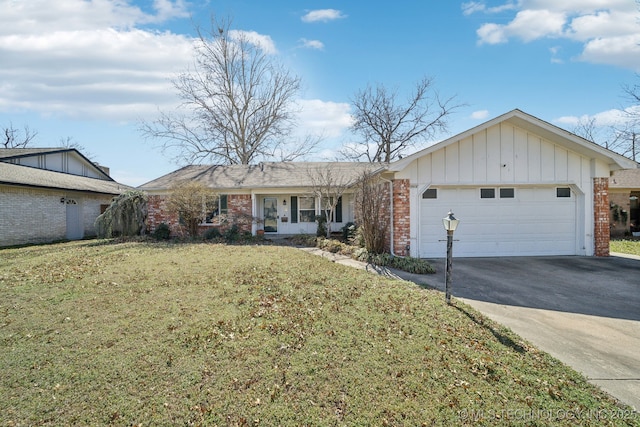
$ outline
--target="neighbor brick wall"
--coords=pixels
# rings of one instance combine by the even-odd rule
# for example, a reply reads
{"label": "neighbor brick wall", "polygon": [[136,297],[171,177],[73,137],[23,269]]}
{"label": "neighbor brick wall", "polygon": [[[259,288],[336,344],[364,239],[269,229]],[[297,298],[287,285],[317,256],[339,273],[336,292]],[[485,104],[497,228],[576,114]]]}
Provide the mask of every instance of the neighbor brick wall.
{"label": "neighbor brick wall", "polygon": [[608,190],[608,178],[594,178],[593,190],[594,196],[594,256],[609,256],[610,230],[610,210]]}
{"label": "neighbor brick wall", "polygon": [[92,195],[54,190],[26,188],[7,186],[0,186],[0,246],[36,243],[45,243],[66,238],[66,205],[60,202],[61,197],[72,198],[77,200],[81,207],[81,219],[85,237],[95,236],[94,221],[100,213],[100,205],[110,203],[112,196]]}
{"label": "neighbor brick wall", "polygon": [[615,205],[626,211],[627,215],[626,221],[622,221],[622,217],[616,222],[613,215],[613,212],[610,213],[610,235],[613,237],[624,237],[630,230],[630,219],[629,215],[630,211],[630,192],[616,193],[609,192],[609,198],[610,206]]}
{"label": "neighbor brick wall", "polygon": [[395,254],[401,256],[409,256],[409,250],[406,250],[410,243],[410,181],[407,179],[393,181],[393,246]]}

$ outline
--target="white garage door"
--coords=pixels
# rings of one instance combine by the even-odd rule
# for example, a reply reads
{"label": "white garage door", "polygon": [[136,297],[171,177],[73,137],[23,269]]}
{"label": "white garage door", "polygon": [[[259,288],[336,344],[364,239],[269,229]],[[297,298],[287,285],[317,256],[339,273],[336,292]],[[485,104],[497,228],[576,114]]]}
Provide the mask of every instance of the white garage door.
{"label": "white garage door", "polygon": [[576,231],[576,195],[567,187],[562,188],[550,187],[507,187],[501,188],[431,188],[422,195],[420,207],[420,257],[444,257],[446,253],[446,244],[442,240],[447,238],[441,220],[451,208],[460,222],[455,234],[453,250],[454,256],[467,257],[498,256],[571,255],[577,254]]}

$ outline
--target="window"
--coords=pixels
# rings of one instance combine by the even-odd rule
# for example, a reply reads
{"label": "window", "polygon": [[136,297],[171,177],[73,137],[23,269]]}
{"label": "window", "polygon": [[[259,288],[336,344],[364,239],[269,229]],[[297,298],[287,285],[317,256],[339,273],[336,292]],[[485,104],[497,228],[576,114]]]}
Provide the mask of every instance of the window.
{"label": "window", "polygon": [[[205,218],[205,224],[212,224],[214,223],[219,224],[224,218],[228,213],[228,196],[225,194],[221,194],[214,202],[212,208],[208,212]],[[202,205],[205,205],[204,201]]]}
{"label": "window", "polygon": [[556,188],[556,197],[559,198],[570,198],[571,196],[571,192],[570,188],[566,187],[558,187],[560,188]]}
{"label": "window", "polygon": [[514,198],[515,194],[514,188],[500,188],[499,191],[500,198]]}
{"label": "window", "polygon": [[[332,217],[331,222],[338,223],[342,222],[342,197],[339,197],[335,206],[333,214],[333,219]],[[326,215],[325,207],[326,208],[330,207],[334,201],[334,197],[323,198],[322,202],[320,215],[324,218]]]}
{"label": "window", "polygon": [[425,199],[437,199],[437,189],[435,188],[429,188],[422,194],[422,198]]}
{"label": "window", "polygon": [[491,198],[491,199],[495,198],[495,188],[481,188],[480,191],[480,196],[482,199],[486,199]]}
{"label": "window", "polygon": [[315,208],[315,199],[312,197],[298,197],[299,212],[299,222],[315,222],[316,211]]}

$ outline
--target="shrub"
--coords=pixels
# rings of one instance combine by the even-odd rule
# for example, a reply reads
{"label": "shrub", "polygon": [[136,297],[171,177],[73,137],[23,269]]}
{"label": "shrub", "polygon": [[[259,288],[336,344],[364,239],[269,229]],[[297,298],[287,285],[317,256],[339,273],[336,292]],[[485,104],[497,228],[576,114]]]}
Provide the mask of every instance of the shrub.
{"label": "shrub", "polygon": [[354,252],[353,257],[358,260],[381,266],[384,266],[401,270],[411,273],[420,274],[435,274],[435,269],[426,261],[418,258],[393,256],[387,253],[377,254],[368,252],[365,248],[360,248]]}
{"label": "shrub", "polygon": [[165,223],[161,223],[156,229],[153,233],[153,237],[158,240],[169,240],[170,238],[170,230],[169,226]]}
{"label": "shrub", "polygon": [[222,233],[220,231],[217,227],[211,227],[205,232],[203,236],[205,240],[210,240],[217,239],[222,237]]}
{"label": "shrub", "polygon": [[319,216],[316,216],[317,227],[316,236],[321,237],[325,237],[327,234],[326,217],[322,215],[317,215]]}
{"label": "shrub", "polygon": [[234,224],[226,230],[222,235],[224,239],[227,243],[232,243],[237,241],[240,237],[240,232],[238,226]]}
{"label": "shrub", "polygon": [[318,238],[316,236],[304,234],[299,234],[301,235],[295,235],[290,238],[291,243],[295,245],[305,246],[312,247],[316,247]]}
{"label": "shrub", "polygon": [[343,239],[346,242],[351,242],[355,240],[357,229],[356,224],[352,222],[348,222],[341,228]]}

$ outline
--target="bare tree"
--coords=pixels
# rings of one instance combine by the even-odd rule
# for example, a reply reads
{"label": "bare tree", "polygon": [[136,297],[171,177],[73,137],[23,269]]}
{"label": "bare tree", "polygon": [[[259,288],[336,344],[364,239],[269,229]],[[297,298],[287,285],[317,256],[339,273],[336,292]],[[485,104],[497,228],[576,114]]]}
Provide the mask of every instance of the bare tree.
{"label": "bare tree", "polygon": [[357,92],[351,101],[354,108],[354,121],[351,127],[352,132],[360,136],[362,140],[354,145],[345,147],[341,152],[345,157],[358,160],[364,157],[370,162],[390,162],[401,157],[409,148],[433,138],[437,133],[447,131],[447,117],[461,105],[455,103],[455,97],[442,99],[433,87],[433,79],[425,77],[416,83],[414,93],[404,102],[399,101],[397,90],[390,90],[378,83],[375,88],[368,85],[366,89]]}
{"label": "bare tree", "polygon": [[595,117],[584,117],[579,119],[573,128],[571,132],[587,140],[592,142],[596,142],[597,138],[598,128],[597,121]]}
{"label": "bare tree", "polygon": [[169,211],[178,215],[187,228],[190,236],[195,237],[198,233],[198,226],[205,221],[208,212],[213,211],[217,204],[217,194],[215,191],[201,183],[193,181],[186,181],[174,185],[171,189],[168,200]]}
{"label": "bare tree", "polygon": [[389,200],[389,183],[384,181],[378,176],[372,176],[369,172],[364,172],[358,182],[355,201],[355,207],[356,221],[364,241],[364,245],[369,253],[383,253],[385,250],[385,239],[389,232],[390,223]]}
{"label": "bare tree", "polygon": [[323,167],[308,168],[307,173],[311,183],[311,190],[314,197],[320,200],[321,211],[327,221],[326,232],[326,237],[330,238],[332,230],[331,223],[334,217],[336,208],[340,199],[348,189],[354,185],[356,181],[348,178],[346,176],[335,171],[329,166]]}
{"label": "bare tree", "polygon": [[2,142],[3,148],[24,148],[32,142],[37,135],[37,131],[33,131],[25,124],[22,129],[18,129],[13,126],[13,123],[10,122],[8,126],[3,128],[3,140]]}
{"label": "bare tree", "polygon": [[249,164],[253,161],[276,157],[292,160],[306,153],[311,147],[302,143],[296,144],[297,150],[283,154],[283,149],[295,123],[294,101],[301,84],[299,78],[291,74],[282,66],[248,33],[231,29],[229,20],[219,21],[212,17],[210,31],[197,30],[198,35],[194,49],[195,56],[192,68],[179,74],[172,82],[182,102],[178,110],[170,113],[160,111],[160,117],[152,123],[142,123],[141,130],[146,137],[159,140],[162,150],[176,152],[175,160],[188,163],[204,161],[226,164]]}

